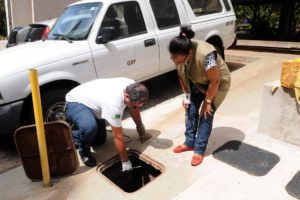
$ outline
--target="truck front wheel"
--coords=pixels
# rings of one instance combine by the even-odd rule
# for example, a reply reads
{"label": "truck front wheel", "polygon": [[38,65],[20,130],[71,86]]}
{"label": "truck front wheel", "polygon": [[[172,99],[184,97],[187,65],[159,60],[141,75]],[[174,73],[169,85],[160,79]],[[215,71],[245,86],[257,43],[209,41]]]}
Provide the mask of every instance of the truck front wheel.
{"label": "truck front wheel", "polygon": [[47,122],[60,120],[67,121],[65,113],[65,98],[66,94],[69,90],[70,89],[66,89],[62,88],[64,89],[55,89],[48,91],[46,91],[41,94],[41,98],[43,110],[44,121]]}
{"label": "truck front wheel", "polygon": [[[66,117],[64,109],[65,105],[65,96],[69,89],[65,88],[59,88],[61,89],[57,89],[45,90],[41,91],[41,101],[43,114],[43,118],[44,122],[48,122],[52,121],[61,120],[66,121]],[[30,96],[25,102],[22,117],[22,125],[34,124],[35,123],[34,112],[33,108],[32,97]]]}

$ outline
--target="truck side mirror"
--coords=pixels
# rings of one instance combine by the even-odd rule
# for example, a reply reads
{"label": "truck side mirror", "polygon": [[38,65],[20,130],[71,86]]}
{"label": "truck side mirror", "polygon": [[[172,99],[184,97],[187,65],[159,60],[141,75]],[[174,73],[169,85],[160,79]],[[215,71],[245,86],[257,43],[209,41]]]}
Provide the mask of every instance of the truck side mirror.
{"label": "truck side mirror", "polygon": [[100,28],[96,39],[96,43],[99,44],[103,44],[109,42],[111,40],[112,40],[113,33],[114,31],[114,27],[102,27],[104,28]]}

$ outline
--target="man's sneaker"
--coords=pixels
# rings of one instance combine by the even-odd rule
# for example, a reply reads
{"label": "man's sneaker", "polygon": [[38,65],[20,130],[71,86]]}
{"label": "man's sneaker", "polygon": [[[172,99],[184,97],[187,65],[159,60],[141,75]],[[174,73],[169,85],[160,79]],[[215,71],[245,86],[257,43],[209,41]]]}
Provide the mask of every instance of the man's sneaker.
{"label": "man's sneaker", "polygon": [[85,165],[89,167],[93,167],[97,165],[96,159],[92,156],[90,155],[86,156],[81,156],[82,161]]}
{"label": "man's sneaker", "polygon": [[82,161],[85,165],[89,167],[93,167],[96,166],[97,163],[95,158],[91,155],[90,146],[91,145],[85,144],[87,145],[82,145],[79,149],[79,153],[81,157]]}

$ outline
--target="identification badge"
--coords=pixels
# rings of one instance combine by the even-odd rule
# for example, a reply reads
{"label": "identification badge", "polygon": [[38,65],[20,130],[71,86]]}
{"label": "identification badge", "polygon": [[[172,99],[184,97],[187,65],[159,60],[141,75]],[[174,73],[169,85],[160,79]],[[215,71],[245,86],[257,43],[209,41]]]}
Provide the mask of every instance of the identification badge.
{"label": "identification badge", "polygon": [[115,118],[118,119],[120,119],[121,115],[119,114],[115,114]]}

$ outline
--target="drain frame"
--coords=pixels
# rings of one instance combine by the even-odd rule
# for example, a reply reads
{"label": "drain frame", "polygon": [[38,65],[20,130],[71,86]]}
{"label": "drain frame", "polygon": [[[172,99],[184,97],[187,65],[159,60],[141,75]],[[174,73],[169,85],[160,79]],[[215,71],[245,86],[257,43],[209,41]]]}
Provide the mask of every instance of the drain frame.
{"label": "drain frame", "polygon": [[165,171],[165,166],[146,155],[141,153],[140,152],[136,150],[131,149],[127,151],[127,153],[129,158],[132,157],[136,157],[138,160],[143,162],[152,167],[161,173],[156,176],[151,178],[154,178],[150,181],[144,184],[142,184],[142,186],[137,189],[133,191],[126,191],[120,186],[109,178],[109,177],[102,173],[106,170],[116,164],[120,162],[119,154],[102,163],[98,165],[96,169],[99,174],[103,177],[110,183],[120,191],[123,193],[127,194],[131,194],[137,192],[141,189],[150,184],[163,174]]}

